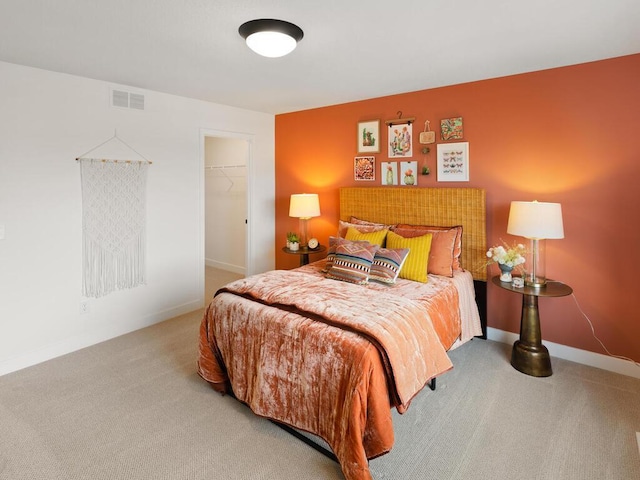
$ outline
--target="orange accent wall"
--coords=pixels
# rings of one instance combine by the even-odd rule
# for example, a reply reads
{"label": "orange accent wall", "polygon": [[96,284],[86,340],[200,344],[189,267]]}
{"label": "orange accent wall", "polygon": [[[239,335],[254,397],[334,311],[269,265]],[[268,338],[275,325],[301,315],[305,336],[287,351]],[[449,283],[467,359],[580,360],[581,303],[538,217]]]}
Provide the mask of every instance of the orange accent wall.
{"label": "orange accent wall", "polygon": [[[432,173],[428,176],[418,175],[418,187],[470,186],[487,189],[487,236],[489,245],[520,239],[506,234],[509,207],[511,200],[535,200],[562,203],[565,239],[547,241],[547,276],[570,284],[584,313],[591,319],[596,333],[612,353],[640,360],[640,311],[637,298],[640,282],[640,54],[602,61],[355,102],[276,116],[276,268],[297,267],[299,258],[283,253],[279,247],[285,244],[287,230],[298,230],[298,220],[288,217],[289,196],[293,193],[319,193],[322,216],[309,220],[309,233],[325,245],[338,226],[338,187],[353,185],[381,185],[379,163],[387,160],[385,120],[396,118],[399,110],[403,117],[417,117],[413,128],[414,156],[420,168],[428,164]],[[421,155],[417,137],[428,119],[439,143],[439,119],[463,116],[465,141],[469,142],[470,182],[437,183],[435,143],[428,155]],[[539,299],[542,333],[544,340],[599,353],[604,353],[572,297]],[[381,119],[381,153],[376,154],[376,182],[354,181],[353,167],[359,121]],[[488,325],[515,333],[519,332],[521,297],[488,284]]]}

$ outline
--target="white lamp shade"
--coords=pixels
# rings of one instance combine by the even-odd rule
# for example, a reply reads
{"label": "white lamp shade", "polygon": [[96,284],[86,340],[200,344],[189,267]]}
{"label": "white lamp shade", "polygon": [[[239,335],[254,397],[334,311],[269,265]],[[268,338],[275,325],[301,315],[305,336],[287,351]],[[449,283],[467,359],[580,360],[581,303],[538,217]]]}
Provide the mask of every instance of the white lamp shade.
{"label": "white lamp shade", "polygon": [[275,58],[284,56],[290,53],[296,48],[297,43],[294,38],[284,33],[273,31],[266,31],[262,32],[257,32],[246,37],[246,43],[249,48],[260,55],[271,58]]}
{"label": "white lamp shade", "polygon": [[319,199],[317,194],[292,194],[290,200],[289,217],[306,218],[316,217],[320,215]]}
{"label": "white lamp shade", "polygon": [[507,231],[510,234],[532,239],[560,239],[564,237],[561,205],[559,203],[512,201],[511,203]]}

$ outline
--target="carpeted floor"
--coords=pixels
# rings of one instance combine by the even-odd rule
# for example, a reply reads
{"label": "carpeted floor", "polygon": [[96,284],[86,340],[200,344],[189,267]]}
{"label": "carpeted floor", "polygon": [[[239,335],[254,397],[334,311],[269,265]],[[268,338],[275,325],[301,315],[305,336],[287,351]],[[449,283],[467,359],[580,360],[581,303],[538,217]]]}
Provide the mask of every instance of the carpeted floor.
{"label": "carpeted floor", "polygon": [[[202,314],[200,310],[0,378],[0,480],[64,480],[261,479],[266,480],[343,479],[337,465],[227,396],[218,395],[196,375],[195,365],[198,325]],[[396,441],[393,451],[369,463],[375,480],[452,479],[623,480],[640,479],[640,455],[636,432],[640,432],[640,380],[553,358],[554,376],[536,379],[519,373],[509,365],[510,346],[477,339],[451,353],[454,369],[439,378],[437,391],[423,390],[405,415],[394,414]]]}

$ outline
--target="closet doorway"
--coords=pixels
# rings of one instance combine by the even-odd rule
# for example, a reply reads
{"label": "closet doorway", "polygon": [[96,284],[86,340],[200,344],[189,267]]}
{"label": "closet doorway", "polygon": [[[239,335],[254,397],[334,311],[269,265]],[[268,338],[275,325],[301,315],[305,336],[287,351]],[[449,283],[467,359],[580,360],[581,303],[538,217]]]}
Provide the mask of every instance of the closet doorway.
{"label": "closet doorway", "polygon": [[248,174],[250,162],[251,144],[249,139],[232,136],[226,136],[224,132],[204,133],[204,268],[205,304],[209,301],[216,289],[229,281],[244,277],[250,269],[248,264],[250,257],[248,249],[249,242],[248,203]]}

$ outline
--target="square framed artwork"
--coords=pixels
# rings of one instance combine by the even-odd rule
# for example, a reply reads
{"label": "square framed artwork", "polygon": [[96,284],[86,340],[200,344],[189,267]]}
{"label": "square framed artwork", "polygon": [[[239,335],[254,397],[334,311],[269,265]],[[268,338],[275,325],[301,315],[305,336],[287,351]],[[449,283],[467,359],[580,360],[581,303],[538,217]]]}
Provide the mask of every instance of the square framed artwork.
{"label": "square framed artwork", "polygon": [[441,122],[441,136],[442,140],[454,140],[463,138],[463,121],[462,117],[454,117],[456,118],[442,119]]}
{"label": "square framed artwork", "polygon": [[363,157],[354,157],[354,177],[356,181],[375,181],[375,156],[365,156]]}
{"label": "square framed artwork", "polygon": [[418,186],[417,161],[400,161],[400,181],[401,185],[410,186]]}
{"label": "square framed artwork", "polygon": [[469,181],[469,142],[458,142],[460,143],[437,144],[437,181],[445,182],[465,181]]}
{"label": "square framed artwork", "polygon": [[396,162],[381,162],[381,181],[382,185],[398,185],[398,175],[397,171],[398,163]]}
{"label": "square framed artwork", "polygon": [[409,122],[406,123],[401,123],[389,124],[388,129],[388,140],[389,144],[388,149],[388,158],[413,157],[412,144],[412,124]]}
{"label": "square framed artwork", "polygon": [[357,153],[380,153],[380,120],[362,121],[358,123],[357,142],[358,146]]}

